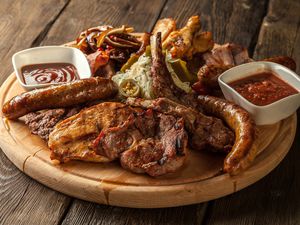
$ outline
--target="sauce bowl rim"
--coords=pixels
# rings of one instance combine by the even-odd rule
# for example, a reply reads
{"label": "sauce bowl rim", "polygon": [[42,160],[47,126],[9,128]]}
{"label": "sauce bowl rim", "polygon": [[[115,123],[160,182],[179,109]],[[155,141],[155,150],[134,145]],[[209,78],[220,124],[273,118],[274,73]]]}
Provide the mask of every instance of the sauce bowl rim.
{"label": "sauce bowl rim", "polygon": [[[242,64],[231,68],[222,73],[218,78],[218,82],[220,86],[224,86],[250,106],[253,107],[260,109],[265,109],[281,103],[288,100],[289,98],[293,98],[298,97],[300,101],[300,90],[288,81],[282,77],[278,77],[281,79],[289,85],[296,89],[299,93],[291,95],[285,97],[266,105],[260,106],[253,103],[244,97],[227,83],[227,82],[223,80],[225,76],[229,76],[229,74],[233,71],[242,67],[244,67],[252,65],[256,67],[252,70],[259,69],[261,68],[256,68],[260,65],[267,65],[271,66],[267,69],[263,69],[263,71],[271,71],[275,73],[275,75],[279,73],[273,68],[274,66],[281,67],[288,72],[288,74],[296,78],[300,84],[300,78],[295,72],[284,66],[283,65],[272,62],[250,62],[248,63]],[[254,75],[254,73],[249,73],[237,79],[236,80]]]}
{"label": "sauce bowl rim", "polygon": [[[57,85],[67,83],[67,82],[54,83],[34,84],[27,84],[21,79],[21,75],[18,70],[18,68],[16,64],[16,58],[18,55],[25,54],[31,54],[27,52],[29,52],[41,49],[46,49],[44,50],[51,49],[66,49],[77,52],[75,53],[83,55],[86,60],[87,65],[88,63],[88,61],[85,56],[83,52],[76,48],[67,46],[62,46],[51,45],[47,46],[41,46],[30,48],[24,49],[13,54],[12,58],[12,62],[14,70],[15,76],[16,74],[17,79],[21,85],[22,86],[26,89],[30,89],[30,90],[42,88],[54,85]],[[87,78],[92,76],[91,70],[89,70],[89,73]],[[79,79],[84,79],[86,78],[81,78],[81,74],[78,73]],[[57,61],[57,63],[67,63],[64,61]],[[72,65],[78,70],[75,64]],[[44,64],[42,63],[36,63],[39,64]],[[46,62],[44,63],[48,63],[50,62]]]}

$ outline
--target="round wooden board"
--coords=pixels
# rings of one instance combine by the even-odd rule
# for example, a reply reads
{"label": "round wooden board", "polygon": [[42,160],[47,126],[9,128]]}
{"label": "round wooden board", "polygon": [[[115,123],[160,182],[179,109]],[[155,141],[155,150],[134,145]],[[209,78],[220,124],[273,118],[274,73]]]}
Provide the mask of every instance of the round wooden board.
{"label": "round wooden board", "polygon": [[[118,206],[142,208],[151,208],[168,207],[198,203],[218,198],[235,192],[259,180],[277,166],[290,149],[296,133],[296,114],[274,125],[263,126],[258,128],[258,137],[256,141],[260,153],[251,167],[240,175],[231,177],[227,174],[219,173],[222,167],[224,156],[205,152],[191,151],[184,168],[174,174],[156,178],[152,178],[146,175],[134,174],[121,168],[117,162],[100,164],[75,161],[66,164],[54,165],[49,158],[50,154],[46,144],[38,136],[32,135],[21,119],[17,121],[7,121],[1,113],[0,132],[0,146],[9,159],[22,171],[36,180],[51,188],[68,195],[89,201]],[[14,74],[11,74],[0,89],[0,103],[2,108],[3,104],[12,97],[24,91],[18,83]]]}

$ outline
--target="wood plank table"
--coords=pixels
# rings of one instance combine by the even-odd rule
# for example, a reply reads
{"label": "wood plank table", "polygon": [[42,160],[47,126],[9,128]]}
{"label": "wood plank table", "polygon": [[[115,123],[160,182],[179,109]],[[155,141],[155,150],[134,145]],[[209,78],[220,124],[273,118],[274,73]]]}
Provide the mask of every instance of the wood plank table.
{"label": "wood plank table", "polygon": [[[279,0],[262,0],[258,1],[246,0],[118,0],[111,1],[97,0],[84,1],[76,0],[21,1],[15,0],[8,1],[0,0],[0,53],[2,66],[0,68],[0,85],[13,70],[11,63],[11,58],[14,53],[23,49],[36,46],[61,44],[75,39],[79,32],[87,28],[101,24],[110,24],[114,25],[127,24],[133,25],[137,31],[150,31],[159,18],[168,17],[173,17],[177,19],[180,25],[184,24],[188,17],[200,13],[204,30],[213,31],[214,39],[217,43],[234,42],[248,47],[250,54],[256,59],[277,55],[287,55],[293,57],[296,61],[298,66],[297,73],[300,74],[300,0],[283,1]],[[298,130],[293,146],[285,159],[274,171],[257,183],[239,192],[217,200],[206,203],[181,207],[160,209],[133,209],[94,204],[69,197],[54,191],[42,185],[20,172],[7,158],[0,150],[0,224],[112,224],[242,224],[300,224],[300,162],[300,131]]]}

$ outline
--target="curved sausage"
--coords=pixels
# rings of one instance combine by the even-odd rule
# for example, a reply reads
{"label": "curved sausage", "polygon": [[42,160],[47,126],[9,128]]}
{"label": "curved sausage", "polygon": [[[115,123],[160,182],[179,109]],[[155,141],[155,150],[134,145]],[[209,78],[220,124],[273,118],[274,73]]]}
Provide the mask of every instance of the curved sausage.
{"label": "curved sausage", "polygon": [[292,71],[296,71],[296,64],[294,60],[290,57],[286,56],[276,56],[274,57],[268,58],[261,60],[263,61],[272,62],[280,64],[292,70]]}
{"label": "curved sausage", "polygon": [[224,165],[223,170],[229,174],[234,175],[240,172],[244,169],[249,166],[254,159],[257,153],[257,148],[253,145],[255,137],[255,124],[248,112],[243,109],[239,106],[222,99],[210,96],[198,96],[199,107],[203,108],[206,112],[214,115],[220,118],[222,118],[235,133],[235,142],[231,150],[227,156],[224,161]]}
{"label": "curved sausage", "polygon": [[103,78],[99,77],[92,78],[79,80],[72,82],[40,89],[35,90],[23,93],[14,97],[3,105],[2,111],[5,117],[9,119],[16,119],[28,113],[44,109],[56,108],[72,106],[99,99],[104,99],[114,95],[118,92],[118,89],[114,82],[108,79]]}

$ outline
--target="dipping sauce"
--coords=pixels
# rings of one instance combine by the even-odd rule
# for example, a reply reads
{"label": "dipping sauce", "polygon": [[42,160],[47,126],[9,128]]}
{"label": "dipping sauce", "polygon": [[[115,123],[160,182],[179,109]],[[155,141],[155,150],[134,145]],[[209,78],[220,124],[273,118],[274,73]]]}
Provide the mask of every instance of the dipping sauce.
{"label": "dipping sauce", "polygon": [[291,95],[299,93],[297,90],[288,84],[270,71],[264,71],[259,73],[258,73],[236,81],[229,83],[229,85],[233,88],[245,98],[252,103],[259,106],[264,106]]}
{"label": "dipping sauce", "polygon": [[21,70],[25,84],[33,85],[36,84],[42,84],[55,83],[68,82],[79,79],[79,78],[76,67],[75,66],[69,63],[47,63],[43,64],[38,64],[26,65],[21,68]]}

